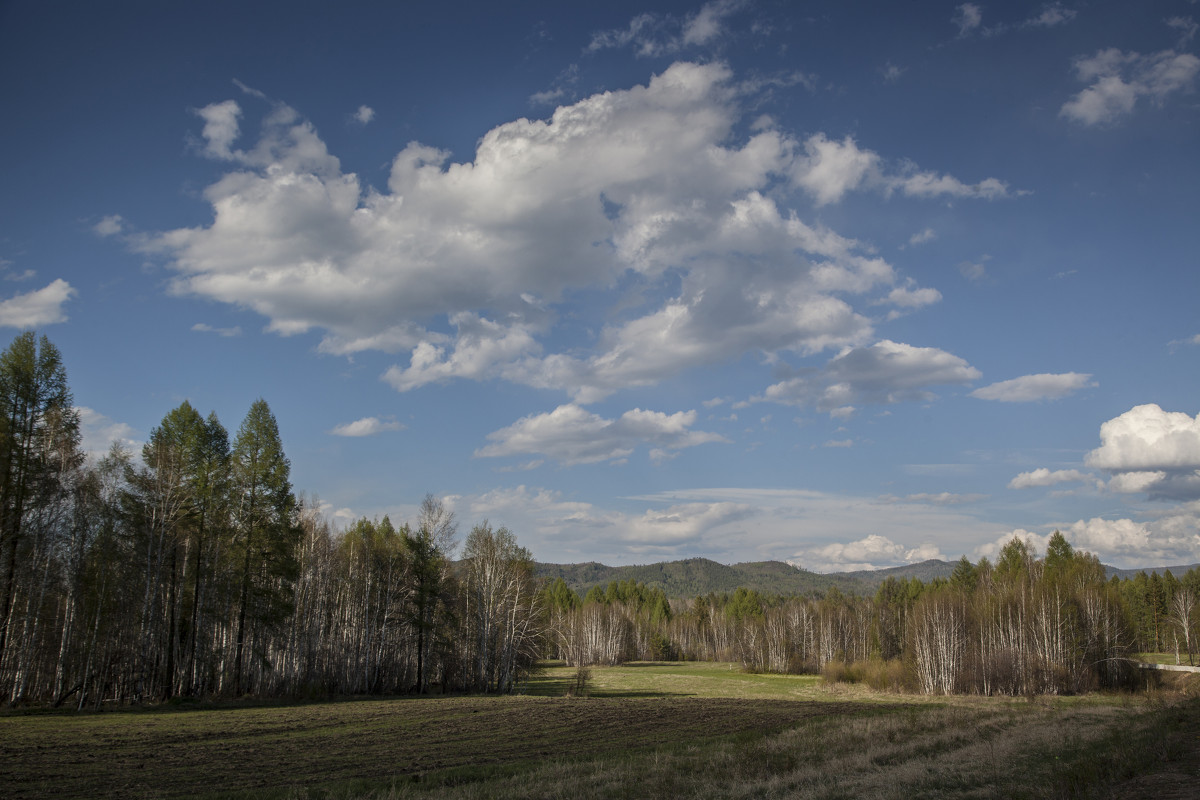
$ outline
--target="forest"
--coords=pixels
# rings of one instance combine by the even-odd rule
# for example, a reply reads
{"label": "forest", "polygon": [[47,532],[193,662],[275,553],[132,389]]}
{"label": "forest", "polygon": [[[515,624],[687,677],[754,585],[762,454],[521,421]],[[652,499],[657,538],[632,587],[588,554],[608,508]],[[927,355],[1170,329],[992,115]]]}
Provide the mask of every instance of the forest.
{"label": "forest", "polygon": [[1041,557],[1015,538],[992,563],[961,560],[949,580],[885,580],[873,597],[844,594],[835,587],[809,596],[772,596],[744,588],[682,599],[632,580],[595,586],[582,597],[560,580],[535,580],[533,555],[505,528],[478,521],[461,541],[454,513],[429,494],[411,523],[364,519],[334,531],[314,500],[295,493],[277,422],[265,400],[255,401],[232,436],[214,412],[206,417],[186,401],[167,412],[137,455],[115,444],[102,458],[89,458],[81,450],[79,420],[59,351],[48,339],[26,331],[0,355],[0,693],[8,703],[88,708],[189,698],[513,691],[547,657],[582,666],[640,660],[739,661],[747,671],[818,673],[898,691],[995,694],[1074,693],[1132,686],[1135,653],[1174,652],[1181,663],[1195,663],[1200,571],[1109,580],[1095,556],[1077,551],[1057,532]]}

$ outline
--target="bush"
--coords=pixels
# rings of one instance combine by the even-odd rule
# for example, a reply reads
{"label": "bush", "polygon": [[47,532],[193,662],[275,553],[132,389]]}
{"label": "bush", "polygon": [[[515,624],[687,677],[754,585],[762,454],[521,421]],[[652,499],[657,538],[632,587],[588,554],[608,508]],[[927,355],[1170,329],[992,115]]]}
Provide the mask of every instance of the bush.
{"label": "bush", "polygon": [[576,668],[573,678],[572,683],[567,691],[567,695],[573,697],[586,697],[589,693],[592,674],[589,666],[581,663]]}
{"label": "bush", "polygon": [[897,659],[885,661],[880,659],[873,659],[865,661],[858,661],[848,664],[841,661],[827,662],[820,671],[826,683],[864,684],[877,691],[898,692],[911,691],[915,689],[915,677],[909,667],[902,661]]}

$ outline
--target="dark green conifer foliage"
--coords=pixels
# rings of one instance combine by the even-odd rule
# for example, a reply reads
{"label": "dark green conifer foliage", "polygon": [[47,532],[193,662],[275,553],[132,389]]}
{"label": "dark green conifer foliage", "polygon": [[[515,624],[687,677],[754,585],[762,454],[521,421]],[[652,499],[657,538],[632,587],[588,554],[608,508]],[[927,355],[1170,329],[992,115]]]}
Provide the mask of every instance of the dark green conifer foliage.
{"label": "dark green conifer foliage", "polygon": [[79,419],[73,403],[60,353],[44,335],[39,340],[32,331],[18,336],[0,358],[0,659],[2,663],[16,617],[12,612],[23,560],[28,558],[25,527],[31,512],[50,503],[63,490],[62,477],[83,460],[79,450]]}
{"label": "dark green conifer foliage", "polygon": [[235,695],[253,689],[243,683],[246,642],[249,637],[257,655],[263,656],[266,638],[275,633],[292,609],[294,582],[298,574],[297,547],[299,543],[299,530],[296,524],[296,502],[290,482],[290,464],[284,453],[276,420],[265,401],[259,398],[252,406],[240,428],[232,450],[232,507],[235,526],[234,548],[240,562],[239,570],[233,687]]}

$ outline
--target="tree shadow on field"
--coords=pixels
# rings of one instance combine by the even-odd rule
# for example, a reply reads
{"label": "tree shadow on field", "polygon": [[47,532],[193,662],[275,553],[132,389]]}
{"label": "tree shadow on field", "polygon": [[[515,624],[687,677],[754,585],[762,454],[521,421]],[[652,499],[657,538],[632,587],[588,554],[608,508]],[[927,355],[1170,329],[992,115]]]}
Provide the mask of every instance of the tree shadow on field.
{"label": "tree shadow on field", "polygon": [[[575,678],[571,675],[548,675],[543,673],[531,675],[521,688],[520,693],[531,696],[555,698],[572,696],[576,688]],[[590,683],[586,691],[586,697],[603,698],[658,698],[695,696],[694,692],[677,692],[660,690],[619,689],[607,688]]]}

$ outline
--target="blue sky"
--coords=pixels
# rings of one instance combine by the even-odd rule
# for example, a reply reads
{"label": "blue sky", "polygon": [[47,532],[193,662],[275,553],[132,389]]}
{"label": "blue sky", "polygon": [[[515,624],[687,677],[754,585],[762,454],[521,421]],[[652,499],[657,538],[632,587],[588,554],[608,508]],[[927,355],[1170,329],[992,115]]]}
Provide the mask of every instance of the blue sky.
{"label": "blue sky", "polygon": [[464,529],[482,519],[510,527],[540,561],[642,563],[699,555],[727,563],[780,558],[819,571],[891,566],[930,557],[991,556],[1015,533],[1041,549],[1054,529],[1118,567],[1200,561],[1200,91],[1200,7],[1195,3],[805,3],[720,0],[706,3],[411,3],[0,3],[0,279],[0,327],[43,331],[61,348],[92,451],[117,438],[136,449],[165,414],[185,399],[235,430],[255,398],[265,397],[278,418],[296,489],[318,497],[339,526],[361,515],[408,519],[428,491],[451,503]]}

